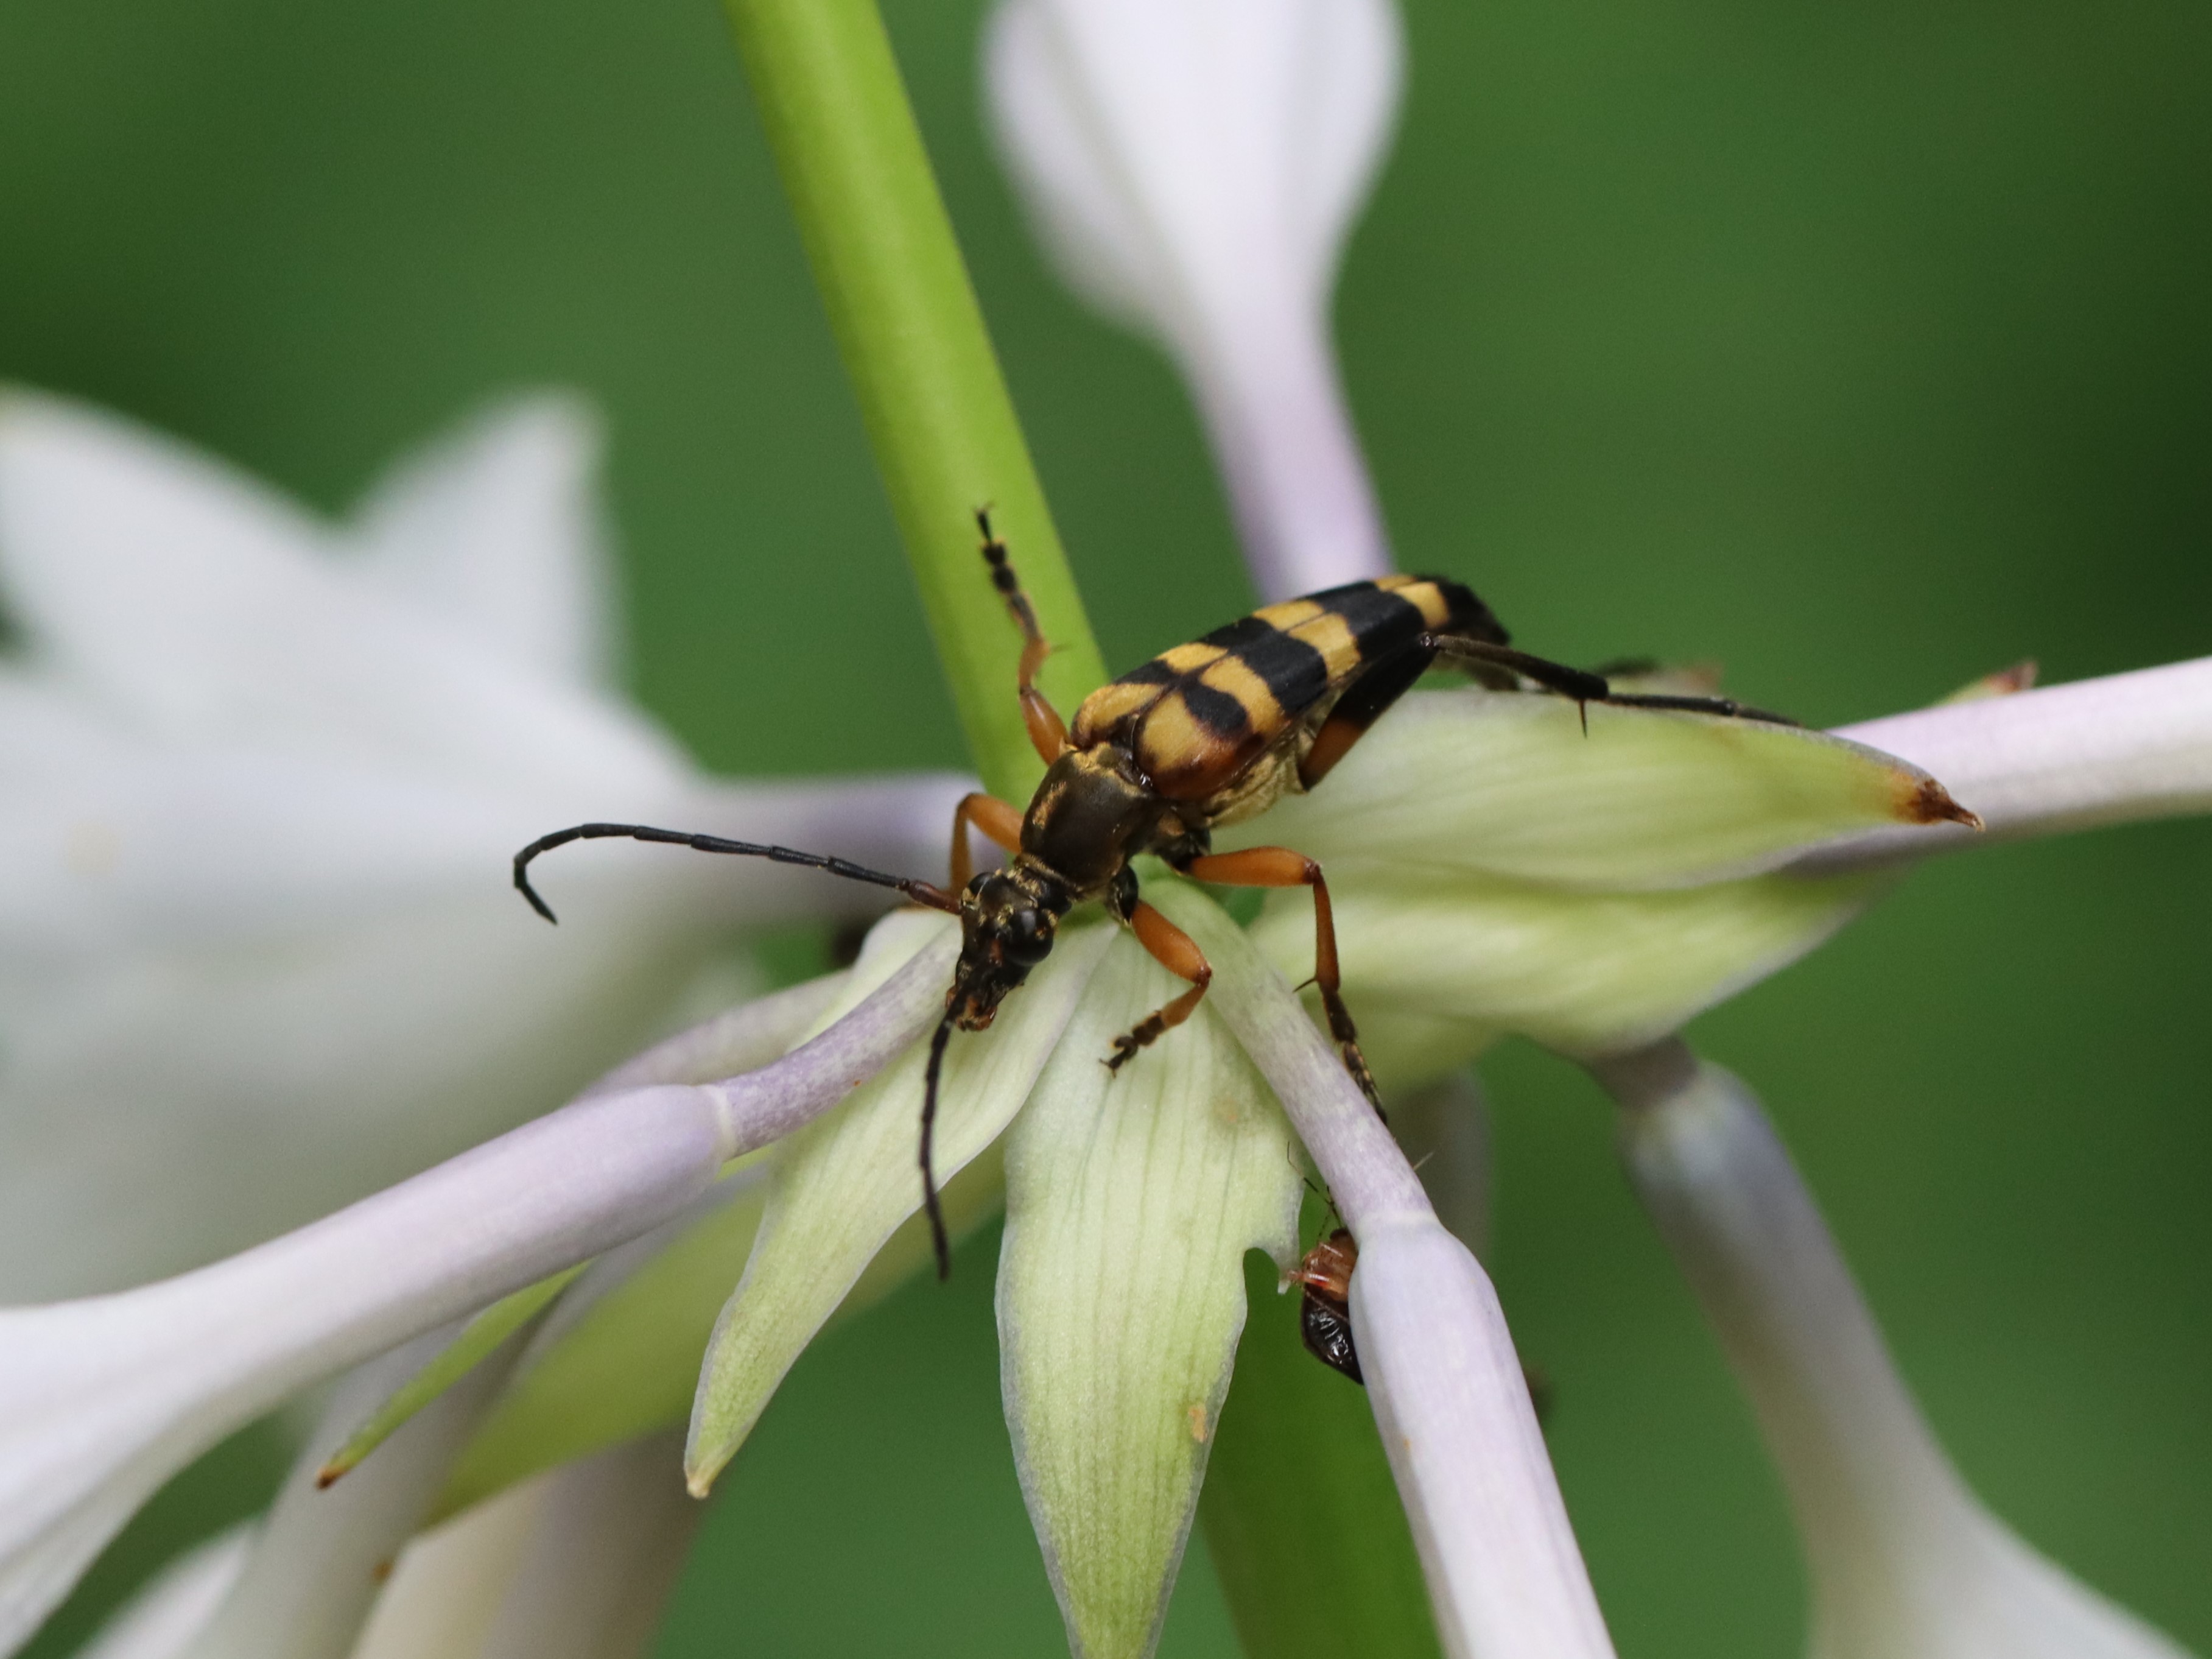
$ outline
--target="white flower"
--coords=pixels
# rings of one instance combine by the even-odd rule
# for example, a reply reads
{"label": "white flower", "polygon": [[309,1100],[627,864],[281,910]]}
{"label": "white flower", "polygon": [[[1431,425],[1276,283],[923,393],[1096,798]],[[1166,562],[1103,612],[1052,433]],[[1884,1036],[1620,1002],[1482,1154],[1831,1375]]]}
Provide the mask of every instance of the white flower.
{"label": "white flower", "polygon": [[1672,1041],[1595,1068],[1622,1104],[1621,1135],[1629,1172],[1742,1379],[1787,1487],[1813,1575],[1812,1659],[2184,1659],[2183,1650],[2035,1553],[1978,1503],[1944,1455],[1913,1403],[1810,1195],[1755,1101],[1738,1080]]}
{"label": "white flower", "polygon": [[325,1491],[317,1476],[322,1457],[368,1409],[432,1356],[450,1333],[434,1332],[358,1368],[337,1387],[222,1598],[177,1652],[189,1659],[347,1659],[375,1601],[383,1574],[422,1522],[463,1443],[503,1380],[514,1346],[462,1379],[392,1436],[386,1455],[357,1481]]}
{"label": "white flower", "polygon": [[308,1385],[659,1225],[701,1194],[725,1163],[804,1125],[914,1040],[940,1008],[951,952],[927,946],[845,1018],[776,1064],[720,1085],[659,1084],[584,1099],[303,1229],[182,1277],[118,1294],[0,1313],[0,1652],[24,1640],[106,1540],[164,1479],[216,1440]]}
{"label": "white flower", "polygon": [[473,1659],[640,1659],[651,1651],[664,1601],[677,1583],[691,1537],[706,1514],[678,1479],[682,1436],[672,1432],[644,1438],[571,1464],[417,1540],[404,1557],[354,1659],[422,1659],[428,1654],[467,1654]]}
{"label": "white flower", "polygon": [[220,463],[84,407],[18,391],[0,398],[0,600],[21,642],[0,676],[0,1293],[14,1300],[112,1288],[191,1266],[300,1223],[542,1109],[653,1029],[718,938],[738,921],[867,909],[877,895],[799,872],[635,849],[578,862],[551,878],[571,927],[550,931],[507,890],[507,860],[529,839],[579,819],[630,816],[768,841],[797,841],[896,866],[938,854],[957,785],[948,779],[737,789],[712,784],[606,686],[606,586],[590,491],[596,439],[589,419],[558,399],[515,404],[396,472],[349,522],[328,524]]}
{"label": "white flower", "polygon": [[1401,74],[1401,24],[1390,0],[1004,0],[988,26],[985,79],[1001,150],[1070,286],[1109,314],[1156,338],[1174,357],[1191,390],[1227,482],[1247,555],[1263,594],[1278,599],[1390,569],[1385,534],[1342,395],[1329,335],[1328,307],[1341,247],[1392,126]]}

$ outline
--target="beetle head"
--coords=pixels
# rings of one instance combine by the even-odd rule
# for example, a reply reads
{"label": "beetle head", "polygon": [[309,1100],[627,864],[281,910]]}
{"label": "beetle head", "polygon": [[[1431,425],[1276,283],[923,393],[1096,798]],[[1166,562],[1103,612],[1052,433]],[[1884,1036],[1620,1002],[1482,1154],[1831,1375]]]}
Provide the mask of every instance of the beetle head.
{"label": "beetle head", "polygon": [[962,1029],[980,1030],[990,1025],[1000,1002],[1051,953],[1059,921],[1073,902],[1065,883],[1041,865],[1018,859],[1012,866],[978,875],[964,891],[962,904],[963,942],[950,1003],[952,1022]]}

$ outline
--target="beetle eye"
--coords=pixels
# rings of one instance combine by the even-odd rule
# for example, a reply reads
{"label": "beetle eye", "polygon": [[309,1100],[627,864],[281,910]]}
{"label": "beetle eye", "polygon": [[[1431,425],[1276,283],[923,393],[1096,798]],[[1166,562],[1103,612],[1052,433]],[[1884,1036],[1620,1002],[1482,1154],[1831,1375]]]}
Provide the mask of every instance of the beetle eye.
{"label": "beetle eye", "polygon": [[1002,936],[1002,948],[1006,959],[1023,967],[1036,967],[1049,955],[1053,942],[1051,929],[1044,914],[1035,907],[1012,911],[1006,918]]}

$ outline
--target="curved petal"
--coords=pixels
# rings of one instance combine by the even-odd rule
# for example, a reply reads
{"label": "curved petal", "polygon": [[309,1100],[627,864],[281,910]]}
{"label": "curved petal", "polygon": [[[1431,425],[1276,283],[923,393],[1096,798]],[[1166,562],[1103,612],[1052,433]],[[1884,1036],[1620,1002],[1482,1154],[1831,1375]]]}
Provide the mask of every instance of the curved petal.
{"label": "curved petal", "polygon": [[[439,1504],[440,1515],[452,1516],[525,1479],[659,1430],[680,1428],[688,1419],[702,1360],[716,1320],[748,1260],[765,1202],[765,1165],[747,1165],[705,1214],[688,1214],[600,1259],[559,1306],[518,1367],[518,1374],[463,1455]],[[670,1466],[671,1479],[680,1485],[680,1445]]]}
{"label": "curved petal", "polygon": [[[814,1126],[779,1150],[769,1204],[744,1277],[721,1314],[701,1375],[686,1456],[686,1473],[695,1491],[702,1493],[744,1441],[787,1370],[922,1197],[913,1156],[926,1055],[919,1043]],[[991,1030],[955,1040],[944,1067],[935,1145],[939,1179],[950,1177],[994,1141],[1029,1094],[1114,930],[1096,925],[1066,931],[1049,960],[1003,1008]],[[870,951],[901,948],[900,936],[946,938],[952,925],[946,918],[902,913],[886,920],[870,938]],[[864,984],[873,968],[865,951],[854,978]]]}
{"label": "curved petal", "polygon": [[394,601],[334,555],[332,534],[222,465],[107,414],[19,390],[0,399],[0,582],[40,662],[149,732],[262,741],[392,760],[465,780],[497,778],[560,788],[584,775],[641,794],[682,776],[681,757],[649,724],[603,698],[508,664],[442,617]]}
{"label": "curved petal", "polygon": [[2041,1558],[1981,1507],[1944,1455],[1913,1401],[1812,1197],[1753,1095],[1739,1080],[1671,1041],[1591,1067],[1622,1105],[1621,1140],[1631,1176],[1743,1382],[1790,1496],[1814,1577],[1814,1659],[2185,1659],[2181,1649]]}
{"label": "curved petal", "polygon": [[301,1387],[646,1231],[684,1209],[726,1162],[811,1120],[919,1035],[939,1007],[949,954],[925,945],[846,1016],[775,1064],[715,1086],[660,1086],[580,1101],[320,1223],[211,1267],[128,1293],[0,1313],[0,1651],[27,1636],[141,1502],[193,1455]]}
{"label": "curved petal", "polygon": [[1470,1252],[1433,1219],[1388,1220],[1362,1230],[1350,1297],[1355,1334],[1376,1418],[1411,1522],[1446,1652],[1455,1659],[1612,1658],[1613,1652],[1563,1507],[1524,1378],[1492,1284]]}
{"label": "curved petal", "polygon": [[319,1473],[327,1455],[374,1401],[430,1359],[448,1338],[443,1332],[414,1341],[356,1369],[340,1385],[254,1540],[251,1553],[228,1593],[183,1651],[191,1659],[348,1659],[392,1561],[417,1528],[472,1425],[495,1394],[519,1345],[515,1344],[447,1391],[394,1434],[356,1477],[336,1490],[325,1490]]}
{"label": "curved petal", "polygon": [[[224,845],[252,802],[237,797],[198,821],[204,835],[95,875],[70,875],[65,817],[0,790],[0,853],[14,853],[13,828],[41,814],[55,835],[20,862],[0,857],[0,1296],[79,1295],[181,1270],[264,1239],[417,1170],[553,1102],[655,1031],[732,921],[876,912],[882,890],[757,861],[641,846],[583,848],[542,879],[564,923],[549,929],[507,886],[514,847],[549,825],[526,803],[501,807],[470,839],[410,869],[341,858],[337,837],[289,845]],[[770,841],[818,845],[881,866],[936,860],[961,779],[919,777],[702,791],[676,821]],[[21,924],[27,906],[51,912],[51,929]]]}
{"label": "curved petal", "polygon": [[1577,704],[1559,696],[1468,690],[1408,695],[1358,743],[1313,793],[1284,799],[1262,820],[1222,834],[1224,847],[1278,840],[1322,859],[1333,877],[1364,864],[1388,864],[1395,873],[1485,876],[1584,892],[1666,889],[1775,869],[1814,845],[1876,826],[1935,824],[1967,816],[1941,784],[1914,765],[1835,736],[1764,722],[1592,704],[1585,735]]}
{"label": "curved petal", "polygon": [[1180,882],[1154,881],[1146,894],[1200,944],[1216,968],[1210,1002],[1275,1092],[1360,1246],[1351,1287],[1354,1332],[1370,1394],[1421,1558],[1441,1640],[1453,1659],[1611,1659],[1612,1650],[1537,1428],[1523,1378],[1487,1278],[1469,1252],[1443,1229],[1406,1157],[1297,1000],[1220,910]]}
{"label": "curved petal", "polygon": [[609,1450],[564,1469],[551,1481],[531,1539],[481,1651],[481,1659],[639,1659],[650,1650],[664,1602],[677,1583],[690,1540],[707,1511],[685,1489],[681,1476],[682,1436],[672,1429]]}
{"label": "curved petal", "polygon": [[1110,949],[1008,1139],[1007,1212],[997,1289],[1003,1390],[1022,1485],[1076,1655],[1106,1659],[1151,1653],[1183,1551],[1245,1314],[1243,1255],[1256,1247],[1286,1266],[1295,1258],[1300,1175],[1290,1130],[1237,1046],[1205,1009],[1116,1075],[1099,1063],[1114,1040],[1182,988],[1128,938]]}
{"label": "curved petal", "polygon": [[226,1434],[306,1385],[655,1225],[702,1189],[739,1140],[725,1099],[705,1089],[668,1087],[579,1103],[301,1231],[206,1269],[133,1292],[0,1313],[0,1651],[36,1626],[117,1528],[171,1473]]}
{"label": "curved petal", "polygon": [[1388,0],[1011,0],[994,15],[986,41],[986,81],[1003,155],[1065,279],[1096,307],[1164,343],[1188,381],[1227,479],[1248,555],[1262,589],[1273,599],[1388,570],[1387,541],[1339,384],[1325,314],[1343,238],[1378,162],[1396,106],[1402,61],[1399,21]]}
{"label": "curved petal", "polygon": [[[1466,1060],[1500,1034],[1524,1034],[1571,1054],[1607,1052],[1667,1035],[1695,1014],[1804,955],[1886,891],[1891,881],[1877,872],[1812,880],[1779,875],[1669,892],[1593,894],[1470,879],[1371,878],[1358,865],[1330,881],[1345,997],[1356,1019],[1372,1023],[1370,1060],[1393,1082],[1410,1085]],[[1311,902],[1302,894],[1271,897],[1250,936],[1286,978],[1301,981],[1311,975],[1315,945]]]}
{"label": "curved petal", "polygon": [[[2212,657],[1961,703],[1955,701],[1841,729],[1838,735],[1886,747],[1939,770],[1975,804],[1994,835],[2008,838],[2212,811]],[[1811,857],[1823,865],[1887,860],[1927,850],[1923,837],[1876,832]],[[1945,832],[1933,845],[1956,845],[1958,835]]]}
{"label": "curved petal", "polygon": [[816,1028],[843,986],[848,974],[839,970],[740,1004],[665,1040],[611,1070],[583,1092],[586,1096],[666,1083],[704,1083],[732,1076],[768,1064]]}
{"label": "curved petal", "polygon": [[366,576],[392,595],[451,619],[514,662],[551,680],[609,688],[619,626],[596,482],[603,438],[594,411],[574,395],[543,393],[501,403],[389,470],[360,505],[351,526],[352,558]]}
{"label": "curved petal", "polygon": [[77,1655],[76,1659],[175,1659],[227,1595],[251,1552],[254,1528],[250,1523],[238,1526],[191,1549],[166,1567],[131,1599]]}

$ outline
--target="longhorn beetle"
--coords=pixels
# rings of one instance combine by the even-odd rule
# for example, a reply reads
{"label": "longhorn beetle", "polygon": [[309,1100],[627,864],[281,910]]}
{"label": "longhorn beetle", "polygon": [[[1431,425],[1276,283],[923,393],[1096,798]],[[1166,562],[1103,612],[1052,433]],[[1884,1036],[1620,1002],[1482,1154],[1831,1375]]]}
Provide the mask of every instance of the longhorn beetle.
{"label": "longhorn beetle", "polygon": [[[1348,1070],[1372,1101],[1376,1089],[1342,997],[1328,888],[1316,861],[1283,846],[1212,853],[1210,832],[1261,814],[1284,793],[1314,789],[1368,729],[1440,657],[1498,688],[1535,683],[1582,704],[1601,702],[1776,719],[1723,698],[1615,693],[1606,678],[1516,651],[1492,613],[1466,587],[1441,576],[1396,576],[1354,582],[1272,606],[1162,654],[1086,697],[1068,726],[1035,683],[1050,649],[987,511],[976,511],[983,559],[1024,640],[1017,684],[1029,736],[1048,769],[1025,813],[985,793],[969,793],[955,809],[949,886],[895,875],[819,853],[629,824],[583,823],[540,838],[514,857],[514,883],[542,917],[556,918],[526,878],[526,866],[543,852],[578,839],[625,838],[796,864],[895,889],[915,903],[961,917],[963,941],[944,1015],[931,1040],[921,1120],[919,1162],[940,1278],[951,1260],[931,1155],[943,1058],[952,1031],[988,1028],[1002,999],[1049,955],[1060,922],[1075,905],[1100,900],[1153,957],[1190,987],[1115,1040],[1104,1064],[1115,1070],[1193,1013],[1206,993],[1212,971],[1197,944],[1140,897],[1131,860],[1148,853],[1195,880],[1222,886],[1311,888],[1317,930],[1314,982]],[[972,826],[1013,856],[1004,868],[974,875],[968,838]]]}

